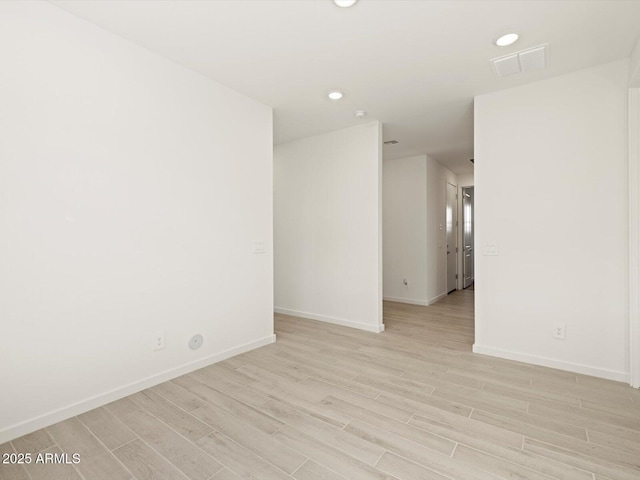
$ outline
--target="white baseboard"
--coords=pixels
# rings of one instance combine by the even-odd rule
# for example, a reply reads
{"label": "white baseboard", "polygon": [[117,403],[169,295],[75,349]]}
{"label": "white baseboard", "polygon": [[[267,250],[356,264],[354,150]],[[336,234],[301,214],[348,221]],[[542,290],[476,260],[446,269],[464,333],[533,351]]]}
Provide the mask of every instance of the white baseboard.
{"label": "white baseboard", "polygon": [[626,372],[609,370],[580,364],[520,353],[473,344],[473,352],[480,354],[532,364],[547,367],[563,370],[586,375],[622,382],[629,383],[630,378],[630,374]]}
{"label": "white baseboard", "polygon": [[447,294],[446,292],[439,295],[428,300],[428,304],[426,305],[432,305],[442,299],[446,297],[447,297],[448,293]]}
{"label": "white baseboard", "polygon": [[122,398],[188,373],[234,356],[275,342],[277,336],[273,335],[202,358],[128,384],[113,390],[95,396],[8,427],[0,430],[0,445],[11,440],[99,407]]}
{"label": "white baseboard", "polygon": [[274,309],[275,313],[305,318],[308,319],[320,321],[348,327],[378,333],[384,331],[384,324],[374,325],[333,317],[315,314],[307,312],[275,307]]}
{"label": "white baseboard", "polygon": [[382,299],[388,301],[416,305],[425,306],[429,306],[433,304],[446,297],[447,297],[448,293],[443,293],[426,301],[422,300],[404,298],[402,297],[391,297],[387,296]]}
{"label": "white baseboard", "polygon": [[396,297],[384,296],[383,300],[392,302],[410,304],[414,305],[427,306],[428,302],[424,300],[411,299],[400,297]]}

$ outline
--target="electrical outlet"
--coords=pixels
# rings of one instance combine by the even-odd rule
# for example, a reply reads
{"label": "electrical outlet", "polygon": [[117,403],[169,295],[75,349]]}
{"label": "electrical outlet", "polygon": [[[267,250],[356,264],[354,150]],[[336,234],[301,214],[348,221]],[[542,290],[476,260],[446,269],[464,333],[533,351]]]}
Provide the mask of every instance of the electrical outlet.
{"label": "electrical outlet", "polygon": [[565,339],[566,329],[566,324],[564,323],[557,323],[554,330],[553,337],[559,339]]}
{"label": "electrical outlet", "polygon": [[155,333],[152,337],[152,340],[153,350],[160,350],[165,348],[165,335],[164,331],[163,331]]}

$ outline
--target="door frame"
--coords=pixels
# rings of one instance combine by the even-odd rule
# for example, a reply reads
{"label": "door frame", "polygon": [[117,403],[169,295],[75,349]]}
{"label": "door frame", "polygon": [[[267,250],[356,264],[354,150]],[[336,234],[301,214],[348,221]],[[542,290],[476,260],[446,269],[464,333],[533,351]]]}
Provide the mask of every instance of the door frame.
{"label": "door frame", "polygon": [[459,250],[459,231],[459,214],[458,210],[459,206],[459,198],[458,200],[459,186],[453,183],[448,179],[445,179],[445,245],[447,244],[446,219],[446,212],[447,210],[449,186],[451,186],[455,188],[454,204],[452,209],[453,235],[454,244],[452,253],[454,254],[455,264],[454,270],[455,272],[455,286],[454,290],[449,290],[449,279],[448,256],[445,252],[446,263],[445,264],[445,287],[447,295],[452,292],[459,289],[459,264],[458,260]]}
{"label": "door frame", "polygon": [[636,72],[636,78],[631,81],[629,92],[629,161],[628,165],[629,181],[629,293],[630,359],[630,385],[636,388],[640,388],[640,73]]}
{"label": "door frame", "polygon": [[[462,247],[460,250],[460,253],[458,261],[460,262],[459,275],[460,276],[459,289],[464,289],[464,275],[465,277],[464,266],[465,245],[464,238],[464,222],[465,218],[464,211],[464,199],[465,189],[473,188],[475,193],[475,185],[469,185],[467,186],[459,186],[461,196],[460,207],[461,207],[459,216],[459,220],[461,215],[462,219],[461,228],[459,229]],[[473,248],[473,258],[474,280],[475,278],[475,242]],[[475,223],[475,215],[473,215],[473,222]],[[475,224],[474,226],[473,230],[475,233]],[[475,211],[475,204],[473,208]]]}

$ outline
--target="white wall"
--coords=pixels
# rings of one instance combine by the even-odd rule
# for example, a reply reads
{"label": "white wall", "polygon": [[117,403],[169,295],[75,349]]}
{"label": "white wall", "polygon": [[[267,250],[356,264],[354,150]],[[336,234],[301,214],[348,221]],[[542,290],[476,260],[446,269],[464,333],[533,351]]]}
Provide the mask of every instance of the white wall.
{"label": "white wall", "polygon": [[640,191],[640,54],[640,38],[638,38],[630,58],[629,97],[629,293],[630,349],[630,384],[636,388],[640,387]]}
{"label": "white wall", "polygon": [[431,158],[427,156],[427,289],[427,297],[430,305],[447,295],[446,213],[446,186],[447,182],[457,186],[458,182],[455,174]]}
{"label": "white wall", "polygon": [[630,57],[629,82],[630,87],[636,88],[640,88],[640,36],[636,42],[633,49]]}
{"label": "white wall", "polygon": [[[457,175],[426,155],[421,155],[402,159],[386,160],[384,164],[384,192],[383,196],[384,214],[384,297],[388,300],[421,305],[431,305],[447,295],[446,210],[446,182],[458,186]],[[405,287],[402,281],[407,278],[409,285]]]}
{"label": "white wall", "polygon": [[[627,274],[628,263],[627,110],[628,59],[527,85],[477,97],[475,103],[476,289],[476,338],[474,351],[620,380],[629,380],[629,340]],[[551,337],[557,322],[566,322],[566,340]],[[484,256],[480,253],[487,242],[498,243],[498,256]]]}
{"label": "white wall", "polygon": [[[383,165],[383,245],[384,299],[422,305],[427,305],[428,300],[427,293],[427,155],[421,155],[402,159],[384,160]],[[404,286],[403,279],[407,280],[408,285]]]}
{"label": "white wall", "polygon": [[[240,351],[273,342],[272,297],[272,110],[44,2],[0,2],[0,159],[0,327],[0,443],[7,440]],[[152,352],[151,334],[164,330],[167,348]],[[197,332],[204,336],[203,348],[192,352],[186,341]],[[252,255],[252,240],[266,240],[268,254]]]}
{"label": "white wall", "polygon": [[277,312],[331,322],[372,331],[382,331],[382,294],[381,155],[381,123],[373,122],[276,146],[274,153],[274,212],[275,304]]}
{"label": "white wall", "polygon": [[468,173],[466,174],[457,174],[458,190],[458,247],[459,245],[457,271],[458,269],[458,281],[457,286],[458,290],[463,289],[464,274],[463,270],[464,252],[463,236],[464,232],[463,217],[463,208],[462,201],[463,197],[462,192],[462,187],[467,187],[474,186],[474,173]]}

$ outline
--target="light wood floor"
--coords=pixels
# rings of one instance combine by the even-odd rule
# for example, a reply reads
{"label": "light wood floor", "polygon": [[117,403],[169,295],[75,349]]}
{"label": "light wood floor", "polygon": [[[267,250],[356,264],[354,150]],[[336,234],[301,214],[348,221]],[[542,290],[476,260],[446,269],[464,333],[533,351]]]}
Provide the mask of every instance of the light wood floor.
{"label": "light wood floor", "polygon": [[276,316],[277,343],[206,368],[5,444],[1,451],[81,453],[81,463],[74,466],[0,466],[0,478],[38,480],[74,479],[95,480],[164,479],[224,480],[243,479],[351,480],[370,479],[443,479],[460,480],[523,479],[638,480],[640,476],[640,392],[620,383],[471,354],[473,290],[455,293],[430,308],[391,303],[385,304],[385,333],[376,334],[285,316]]}

